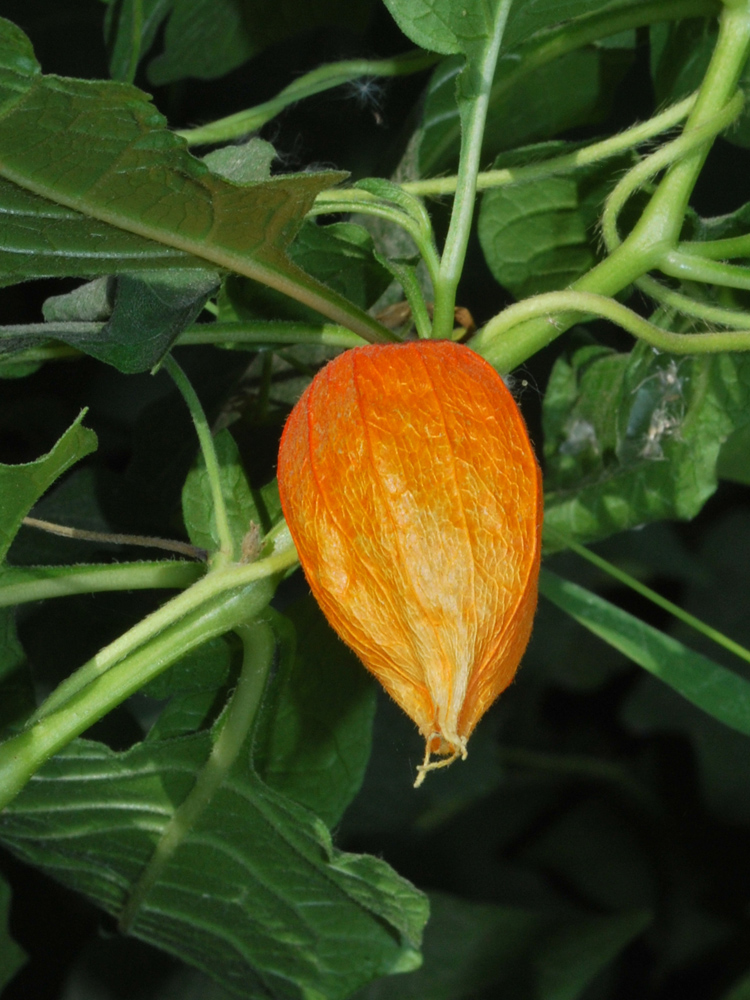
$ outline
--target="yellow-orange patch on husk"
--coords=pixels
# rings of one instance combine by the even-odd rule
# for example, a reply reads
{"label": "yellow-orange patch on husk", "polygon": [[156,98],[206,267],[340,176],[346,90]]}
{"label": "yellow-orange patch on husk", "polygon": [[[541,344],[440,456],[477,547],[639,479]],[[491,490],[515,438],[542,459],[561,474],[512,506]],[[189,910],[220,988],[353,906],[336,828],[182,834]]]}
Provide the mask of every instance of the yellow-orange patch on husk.
{"label": "yellow-orange patch on husk", "polygon": [[[445,340],[355,348],[339,356],[318,374],[292,411],[281,439],[278,473],[282,507],[310,587],[329,622],[419,728],[427,744],[418,782],[428,769],[466,755],[467,740],[482,715],[513,678],[529,638],[536,604],[541,544],[542,496],[539,468],[519,409],[497,372],[469,348]],[[448,756],[448,760],[429,763],[430,754]]]}

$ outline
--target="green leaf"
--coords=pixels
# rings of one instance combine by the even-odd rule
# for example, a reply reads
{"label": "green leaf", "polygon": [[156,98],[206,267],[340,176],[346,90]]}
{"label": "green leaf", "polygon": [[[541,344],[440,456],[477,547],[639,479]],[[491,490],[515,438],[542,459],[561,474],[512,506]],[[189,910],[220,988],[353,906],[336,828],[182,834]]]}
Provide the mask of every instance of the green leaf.
{"label": "green leaf", "polygon": [[269,691],[255,747],[255,763],[259,774],[268,785],[315,812],[331,827],[337,824],[347,806],[359,789],[369,760],[375,707],[375,684],[363,666],[333,632],[313,599],[309,597],[285,610],[284,618],[274,624],[281,641],[282,656],[280,664]]}
{"label": "green leaf", "polygon": [[394,980],[382,980],[356,994],[354,1000],[466,1000],[480,996],[511,996],[516,1000],[576,1000],[593,980],[649,924],[649,915],[642,913],[625,913],[610,917],[555,919],[532,910],[476,903],[439,893],[430,895],[431,918],[425,933],[424,964],[419,970]]}
{"label": "green leaf", "polygon": [[[316,278],[363,309],[368,309],[391,283],[391,274],[377,259],[373,239],[364,227],[351,223],[336,223],[323,227],[313,221],[306,221],[290,249],[291,260]],[[225,283],[226,304],[231,306],[231,318],[248,319],[256,318],[281,319],[313,323],[320,323],[320,317],[311,309],[251,280],[232,276]],[[230,319],[230,314],[224,312],[221,319]]]}
{"label": "green leaf", "polygon": [[589,591],[544,569],[540,578],[540,592],[586,628],[658,678],[708,715],[746,736],[750,736],[750,683],[739,676]]}
{"label": "green leaf", "polygon": [[248,184],[268,180],[271,175],[271,166],[277,154],[271,143],[257,137],[254,137],[244,144],[227,146],[213,151],[204,156],[203,160],[214,173],[238,184]]}
{"label": "green leaf", "polygon": [[[523,62],[525,57],[533,67],[535,61],[532,52],[514,52],[499,60],[491,90],[483,144],[483,156],[488,160],[503,151],[550,138],[566,130],[603,121],[609,113],[619,83],[632,60],[632,47],[621,49],[590,45],[565,54],[527,70]],[[460,128],[458,108],[455,97],[455,82],[462,65],[461,58],[448,58],[437,68],[428,87],[419,140],[418,160],[420,176],[428,176],[455,169],[459,151]]]}
{"label": "green leaf", "polygon": [[109,53],[110,74],[113,79],[132,83],[142,56],[150,47],[154,40],[157,31],[172,6],[173,0],[109,0],[104,31]]}
{"label": "green leaf", "polygon": [[692,519],[717,487],[717,463],[723,442],[750,419],[750,360],[744,354],[686,357],[661,354],[641,343],[629,355],[617,357],[584,347],[570,358],[560,357],[553,370],[544,411],[546,474],[545,540],[551,548],[564,546],[566,537],[580,541],[595,540],[621,530],[665,518]]}
{"label": "green leaf", "polygon": [[[251,770],[247,745],[239,754],[227,778],[179,845],[136,915],[130,932],[204,970],[239,996],[261,1000],[321,997],[338,1000],[379,975],[414,967],[427,908],[425,897],[377,858],[342,853],[333,847],[327,830],[314,815],[265,786]],[[113,915],[119,915],[177,805],[188,795],[212,745],[208,732],[181,739],[139,744],[120,755],[97,743],[77,739],[44,768],[0,818],[0,837],[13,852],[91,898]]]}
{"label": "green leaf", "polygon": [[[620,158],[617,163],[605,162],[533,182],[513,184],[488,191],[483,197],[478,222],[479,237],[487,263],[495,278],[518,299],[540,293],[564,288],[592,268],[598,259],[596,227],[602,204],[625,162]],[[518,166],[549,155],[554,156],[571,149],[571,143],[551,143],[497,158],[495,168]]]}
{"label": "green leaf", "polygon": [[[260,529],[261,519],[244,472],[237,447],[229,431],[224,429],[215,436],[214,442],[220,467],[222,490],[226,502],[228,520],[236,551],[241,551],[243,541],[254,523]],[[191,543],[211,553],[221,547],[216,523],[210,482],[202,455],[199,455],[186,480],[182,496],[183,516]]]}
{"label": "green leaf", "polygon": [[82,421],[86,413],[85,409],[48,453],[30,463],[15,465],[0,465],[0,562],[3,560],[24,518],[50,485],[72,465],[96,449],[97,439],[94,432],[82,426]]}
{"label": "green leaf", "polygon": [[282,4],[270,4],[262,0],[174,0],[172,13],[166,27],[164,52],[149,63],[148,74],[151,82],[160,85],[188,77],[207,79],[225,75],[268,46],[312,29],[341,22],[351,31],[357,32],[365,28],[371,12],[370,0],[359,0],[353,5],[350,0],[287,0]]}
{"label": "green leaf", "polygon": [[[42,77],[26,37],[8,21],[0,20],[0,209],[7,213],[0,262],[0,281],[16,281],[33,276],[67,274],[90,275],[107,271],[174,266],[232,269],[326,309],[336,296],[293,265],[284,254],[318,192],[344,178],[341,172],[279,176],[259,184],[237,184],[212,174],[206,164],[187,153],[185,142],[169,130],[144,93],[125,84]],[[347,315],[352,308],[337,300]]]}
{"label": "green leaf", "polygon": [[26,962],[27,958],[25,951],[21,948],[11,936],[8,924],[8,919],[11,902],[11,890],[5,879],[0,878],[0,990],[4,988]]}
{"label": "green leaf", "polygon": [[[690,740],[700,779],[703,800],[714,814],[726,822],[748,824],[750,820],[750,801],[744,791],[750,782],[750,755],[745,737],[717,723],[713,719],[644,678],[629,697],[624,709],[624,719],[638,734],[678,730]],[[690,548],[703,573],[685,578],[681,602],[683,608],[746,647],[750,644],[750,618],[747,613],[750,591],[746,554],[750,545],[750,512],[741,504],[715,517]],[[748,677],[748,668],[728,652],[679,623],[675,623],[670,632],[705,655],[713,657],[729,668],[737,667]]]}

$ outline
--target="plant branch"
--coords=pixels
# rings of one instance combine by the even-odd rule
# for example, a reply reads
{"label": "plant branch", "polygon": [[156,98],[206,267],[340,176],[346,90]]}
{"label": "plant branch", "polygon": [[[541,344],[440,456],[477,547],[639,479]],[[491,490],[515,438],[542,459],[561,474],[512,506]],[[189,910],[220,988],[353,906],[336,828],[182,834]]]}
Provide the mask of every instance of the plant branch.
{"label": "plant branch", "polygon": [[163,363],[165,368],[177,386],[189,410],[198,436],[210,486],[217,532],[220,542],[220,548],[210,559],[212,567],[219,568],[230,562],[235,558],[233,538],[230,527],[222,488],[220,467],[211,432],[205,413],[196,393],[188,379],[172,355],[167,355]]}
{"label": "plant branch", "polygon": [[483,50],[481,59],[464,70],[465,74],[470,72],[472,93],[458,100],[461,111],[461,147],[456,189],[449,227],[441,258],[438,279],[435,285],[435,299],[433,323],[433,337],[450,339],[453,329],[456,292],[463,267],[475,205],[477,176],[479,171],[484,133],[490,97],[499,51],[512,0],[500,0],[496,9],[491,38]]}
{"label": "plant branch", "polygon": [[42,765],[51,757],[106,714],[193,649],[249,620],[262,609],[251,587],[239,587],[234,593],[211,602],[165,630],[146,645],[119,662],[103,676],[98,677],[74,692],[54,710],[36,717],[28,728],[0,744],[0,810],[7,806]]}
{"label": "plant branch", "polygon": [[610,562],[573,540],[560,538],[561,543],[587,561],[634,591],[640,594],[659,607],[745,662],[750,663],[750,650],[736,642],[659,594]]}
{"label": "plant branch", "polygon": [[75,594],[152,589],[185,589],[192,585],[204,575],[205,569],[197,563],[173,560],[161,562],[134,562],[114,565],[84,564],[65,566],[3,567],[0,573],[0,607],[14,606],[19,604]]}
{"label": "plant branch", "polygon": [[278,532],[273,539],[274,547],[271,553],[253,563],[228,567],[211,571],[188,589],[163,605],[100,651],[53,691],[32,717],[32,721],[42,719],[59,708],[98,678],[172,626],[198,612],[229,591],[236,590],[261,580],[274,577],[293,567],[297,560],[297,555],[287,529]]}
{"label": "plant branch", "polygon": [[207,554],[205,550],[184,542],[156,537],[92,531],[75,528],[28,516],[23,519],[22,524],[56,535],[73,539],[119,545],[127,545],[150,548],[156,548],[187,556],[190,558],[205,561]]}
{"label": "plant branch", "polygon": [[418,49],[388,59],[378,60],[352,60],[324,65],[300,77],[270,100],[254,107],[192,129],[178,130],[177,134],[184,138],[190,146],[230,142],[256,131],[290,105],[314,95],[355,81],[364,77],[394,77],[417,73],[429,68],[439,61],[439,56]]}
{"label": "plant branch", "polygon": [[[541,180],[562,172],[566,172],[601,161],[631,149],[678,125],[690,113],[697,95],[693,94],[655,116],[614,136],[565,154],[525,166],[485,171],[477,175],[477,192],[507,185]],[[451,195],[455,193],[458,180],[456,175],[445,177],[405,182],[401,184],[402,189],[414,195],[427,197]]]}
{"label": "plant branch", "polygon": [[644,319],[625,306],[607,296],[574,290],[541,294],[514,304],[488,322],[481,332],[470,342],[470,346],[501,371],[508,370],[509,358],[514,356],[517,348],[515,340],[505,335],[525,321],[543,317],[548,331],[546,344],[561,334],[553,315],[559,313],[575,316],[574,322],[593,316],[607,319],[660,350],[680,354],[692,354],[750,350],[750,330],[740,330],[684,334],[665,330]]}

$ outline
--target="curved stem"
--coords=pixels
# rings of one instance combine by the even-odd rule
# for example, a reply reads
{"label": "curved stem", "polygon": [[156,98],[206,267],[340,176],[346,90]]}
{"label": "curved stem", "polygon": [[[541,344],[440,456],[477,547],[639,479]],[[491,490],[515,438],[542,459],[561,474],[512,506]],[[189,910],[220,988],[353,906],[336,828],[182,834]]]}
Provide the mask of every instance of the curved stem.
{"label": "curved stem", "polygon": [[215,601],[167,629],[144,647],[121,661],[107,673],[73,694],[53,711],[36,718],[28,728],[0,744],[0,810],[7,805],[46,761],[94,723],[193,649],[253,618],[262,609],[252,587],[241,587],[228,597]]}
{"label": "curved stem", "polygon": [[660,350],[673,353],[692,354],[750,350],[750,330],[681,334],[665,330],[647,321],[623,305],[609,297],[588,292],[570,290],[542,294],[512,305],[488,322],[481,332],[469,342],[470,346],[501,371],[507,370],[507,356],[516,349],[510,337],[504,337],[513,327],[529,319],[545,317],[549,332],[547,343],[559,335],[553,316],[557,313],[574,313],[578,320],[590,316],[598,316],[609,320]]}
{"label": "curved stem", "polygon": [[364,77],[393,77],[417,73],[434,65],[441,57],[419,50],[415,50],[388,59],[380,60],[351,60],[325,65],[301,76],[272,99],[254,107],[195,128],[177,131],[191,146],[230,142],[256,131],[290,105],[306,98]]}
{"label": "curved stem", "polygon": [[411,237],[424,261],[434,288],[439,279],[440,264],[432,237],[431,223],[427,232],[419,220],[402,209],[389,203],[365,190],[351,188],[338,192],[326,191],[319,195],[313,208],[308,213],[308,217],[338,213],[358,213],[380,218],[399,226]]}
{"label": "curved stem", "polygon": [[737,92],[734,96],[716,115],[665,145],[627,172],[607,197],[602,217],[602,233],[608,250],[612,252],[622,244],[617,229],[617,217],[629,199],[644,183],[666,167],[679,161],[711,140],[730,125],[742,110],[744,98],[741,92]]}
{"label": "curved stem", "polygon": [[737,289],[750,290],[750,268],[715,261],[674,250],[664,256],[660,263],[660,270],[669,276],[683,280],[723,286]]}
{"label": "curved stem", "polygon": [[233,566],[212,571],[184,592],[176,596],[103,649],[56,688],[36,712],[32,720],[42,719],[56,710],[122,661],[170,628],[228,592],[282,573],[293,566],[297,560],[296,549],[283,535],[273,553],[250,564]]}
{"label": "curved stem", "polygon": [[241,625],[235,629],[243,644],[243,664],[237,686],[232,697],[220,732],[206,762],[198,773],[192,790],[176,809],[163,831],[148,864],[136,883],[122,911],[118,922],[121,932],[127,933],[136,919],[140,908],[176,851],[208,807],[237,758],[253,728],[274,655],[275,645],[273,631],[266,622]]}
{"label": "curved stem", "polygon": [[635,285],[651,298],[667,307],[685,315],[700,319],[707,323],[720,325],[735,329],[750,329],[750,314],[737,309],[724,308],[699,301],[677,291],[666,287],[650,276],[645,276],[635,281]]}
{"label": "curved stem", "polygon": [[[511,184],[541,180],[561,172],[565,172],[601,161],[633,148],[674,127],[688,115],[696,100],[696,94],[693,94],[655,116],[612,137],[589,145],[572,152],[529,165],[481,172],[477,175],[477,192]],[[405,182],[400,185],[406,192],[425,197],[450,195],[455,193],[458,180],[456,175],[445,177]]]}
{"label": "curved stem", "polygon": [[213,504],[213,512],[220,544],[219,550],[211,556],[211,564],[216,568],[226,565],[234,558],[234,544],[223,494],[219,462],[208,421],[199,399],[189,380],[172,355],[167,355],[163,364],[177,386],[187,405],[197,433],[210,485]]}

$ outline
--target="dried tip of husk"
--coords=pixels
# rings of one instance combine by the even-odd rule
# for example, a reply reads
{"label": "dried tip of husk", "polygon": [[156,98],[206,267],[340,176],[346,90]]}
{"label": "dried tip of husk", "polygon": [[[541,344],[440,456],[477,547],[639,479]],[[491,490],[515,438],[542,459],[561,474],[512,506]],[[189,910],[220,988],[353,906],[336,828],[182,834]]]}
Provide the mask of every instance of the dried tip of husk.
{"label": "dried tip of husk", "polygon": [[[464,761],[467,757],[466,738],[457,736],[449,741],[445,740],[442,734],[433,731],[426,740],[425,755],[423,763],[417,767],[417,775],[413,788],[420,788],[426,776],[427,772],[449,766],[460,757]],[[437,752],[448,753],[449,755],[437,760],[430,760],[431,755]],[[438,748],[433,749],[433,742],[439,739]]]}

